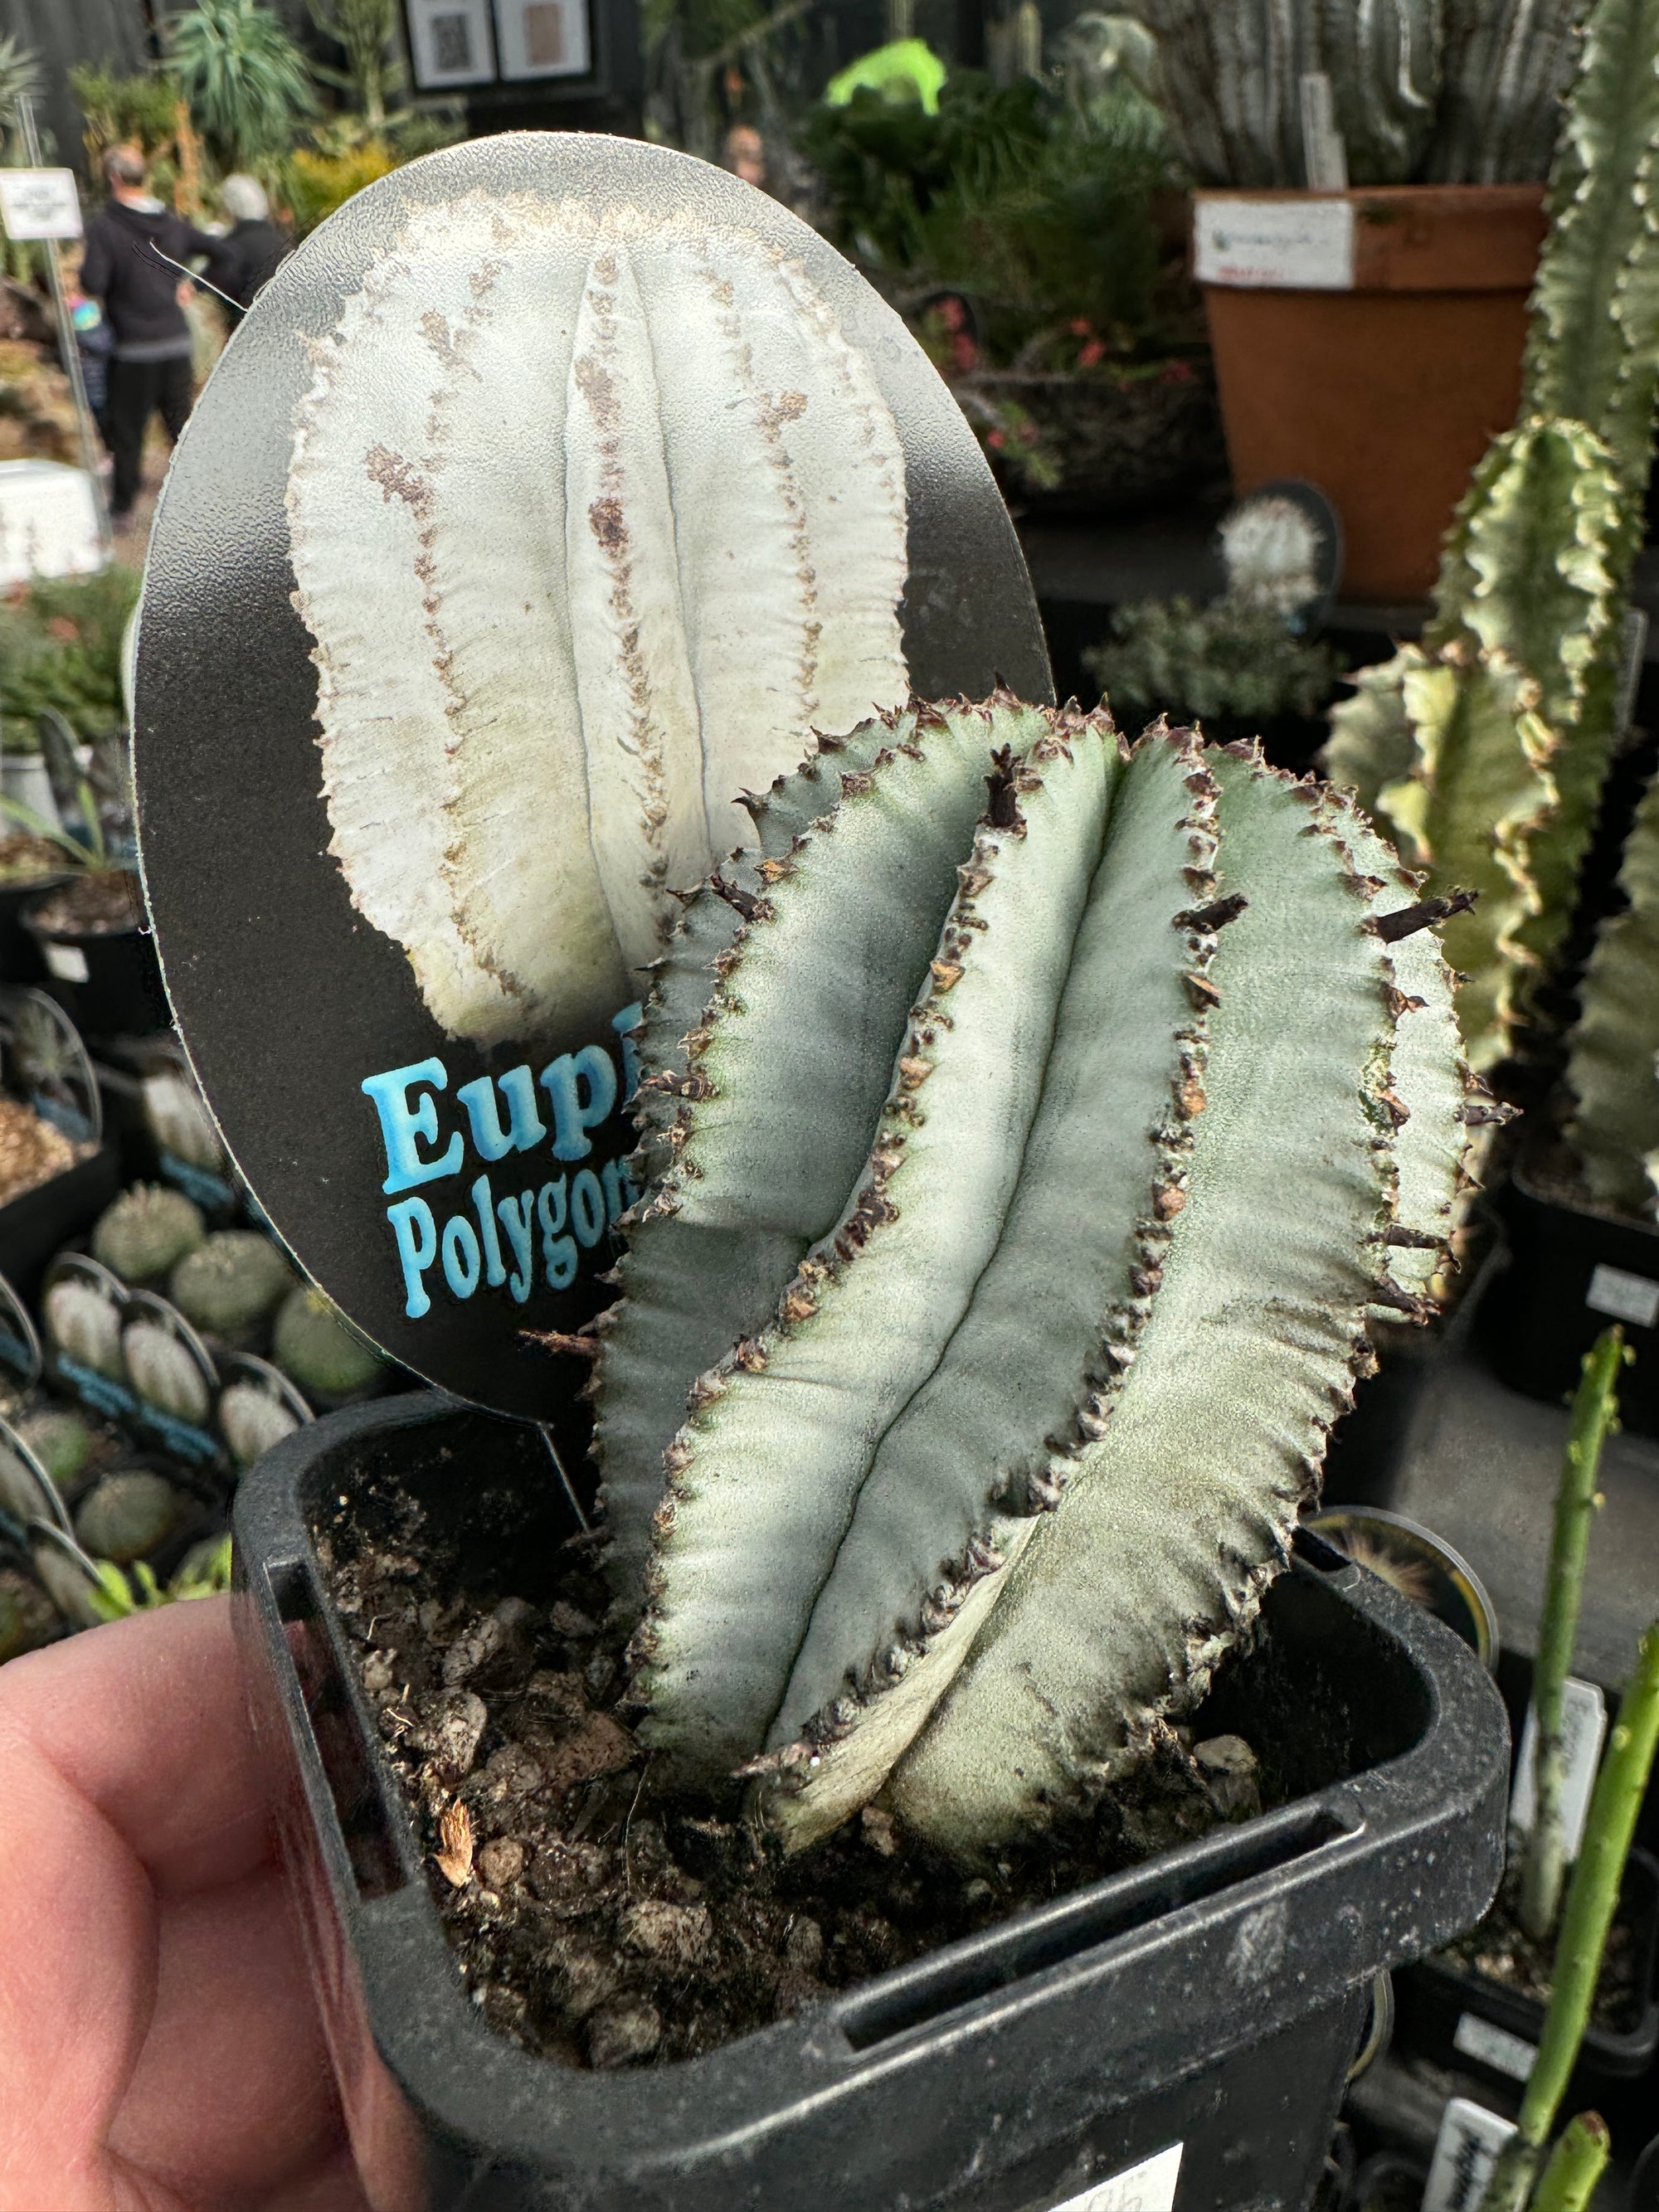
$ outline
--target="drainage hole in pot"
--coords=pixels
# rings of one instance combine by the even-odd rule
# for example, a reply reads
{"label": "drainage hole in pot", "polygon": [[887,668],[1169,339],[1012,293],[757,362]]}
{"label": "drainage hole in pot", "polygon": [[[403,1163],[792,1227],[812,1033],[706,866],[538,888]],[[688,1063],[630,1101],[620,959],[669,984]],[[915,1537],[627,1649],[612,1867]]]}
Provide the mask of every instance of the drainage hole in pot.
{"label": "drainage hole in pot", "polygon": [[1355,1834],[1357,1826],[1325,1806],[1314,1806],[1255,1836],[1188,1868],[1174,1868],[1156,1887],[1130,1897],[1103,1898],[1097,1905],[1066,1913],[1058,1923],[1031,1930],[1029,1940],[997,1960],[968,1960],[954,1972],[929,1973],[924,1980],[888,1990],[867,2002],[854,2001],[837,2014],[838,2024],[852,2048],[860,2051],[1188,1905],[1218,1894],[1249,1879],[1293,1863],[1329,1843]]}
{"label": "drainage hole in pot", "polygon": [[403,1887],[407,1877],[374,1782],[372,1765],[340,1669],[321,1620],[309,1576],[302,1563],[294,1562],[270,1569],[271,1587],[337,1820],[359,1893],[366,1900],[383,1897]]}

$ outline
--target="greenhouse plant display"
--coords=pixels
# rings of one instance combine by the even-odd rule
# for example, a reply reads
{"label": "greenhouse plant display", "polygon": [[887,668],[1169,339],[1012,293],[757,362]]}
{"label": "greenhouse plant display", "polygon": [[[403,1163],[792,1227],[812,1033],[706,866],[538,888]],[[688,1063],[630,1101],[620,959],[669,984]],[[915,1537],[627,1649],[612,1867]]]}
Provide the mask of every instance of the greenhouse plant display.
{"label": "greenhouse plant display", "polygon": [[42,991],[27,987],[0,989],[0,1276],[23,1296],[32,1295],[52,1253],[99,1217],[118,1184],[119,1165],[114,1148],[104,1141],[101,1098],[85,1048],[66,1015]]}
{"label": "greenhouse plant display", "polygon": [[[1381,1311],[1425,1313],[1484,1097],[1463,1067],[1431,900],[1346,799],[1160,721],[1140,737],[992,684],[997,653],[1045,688],[1027,591],[985,464],[917,347],[823,244],[736,181],[653,148],[527,136],[433,155],[353,202],[262,294],[179,449],[148,575],[136,732],[140,839],[165,969],[204,1097],[286,1245],[371,1342],[520,1424],[431,1395],[344,1409],[277,1443],[238,1489],[239,1628],[370,2198],[618,2207],[1056,2205],[1127,2175],[1197,2208],[1306,2202],[1379,1967],[1447,1941],[1491,1894],[1507,1747],[1495,1692],[1455,1638],[1295,1528]],[[283,532],[266,599],[201,591],[200,547]],[[253,768],[233,823],[175,804],[228,726]],[[222,622],[246,640],[240,677],[209,698],[191,674]],[[548,296],[567,302],[568,351],[547,358]],[[232,963],[258,957],[261,993],[225,988]],[[588,1428],[599,1461],[600,1520],[579,1455]],[[273,1094],[270,1038],[296,1047]]]}
{"label": "greenhouse plant display", "polygon": [[1391,602],[1420,597],[1432,582],[1437,542],[1483,447],[1515,415],[1526,307],[1543,234],[1542,184],[1555,146],[1560,97],[1573,68],[1577,9],[1565,0],[1414,0],[1366,11],[1304,0],[1279,9],[1259,0],[1141,0],[1136,10],[1158,34],[1161,93],[1177,144],[1200,187],[1195,204],[1196,267],[1205,293],[1236,485],[1243,491],[1278,476],[1315,481],[1334,500],[1346,524],[1349,595]]}

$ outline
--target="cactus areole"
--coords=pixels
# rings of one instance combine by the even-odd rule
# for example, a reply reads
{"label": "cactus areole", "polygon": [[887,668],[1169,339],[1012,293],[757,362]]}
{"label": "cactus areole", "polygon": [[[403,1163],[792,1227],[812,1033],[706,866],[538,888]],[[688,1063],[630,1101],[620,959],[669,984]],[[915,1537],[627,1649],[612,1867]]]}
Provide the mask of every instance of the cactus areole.
{"label": "cactus areole", "polygon": [[370,186],[300,248],[240,329],[179,448],[153,543],[140,630],[135,755],[145,884],[177,1020],[205,1096],[240,1170],[301,1263],[374,1342],[434,1382],[504,1411],[546,1413],[548,1359],[526,1331],[574,1331],[601,1306],[629,1203],[635,1024],[685,892],[755,835],[738,804],[833,738],[918,693],[1048,692],[1047,657],[1018,544],[972,435],[903,325],[832,249],[770,199],[720,171],[664,149],[592,135],[512,134],[447,149]]}

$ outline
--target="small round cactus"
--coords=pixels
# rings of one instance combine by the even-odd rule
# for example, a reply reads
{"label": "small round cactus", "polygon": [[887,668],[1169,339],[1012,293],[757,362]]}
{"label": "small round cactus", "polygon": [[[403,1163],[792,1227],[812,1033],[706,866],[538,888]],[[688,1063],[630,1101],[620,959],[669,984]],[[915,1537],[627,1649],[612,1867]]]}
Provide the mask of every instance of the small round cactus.
{"label": "small round cactus", "polygon": [[147,1470],[129,1468],[105,1476],[87,1496],[76,1516],[76,1534],[83,1548],[92,1555],[126,1565],[152,1551],[179,1525],[186,1501],[164,1478]]}
{"label": "small round cactus", "polygon": [[58,1353],[112,1380],[125,1380],[120,1338],[120,1316],[114,1304],[91,1282],[70,1277],[55,1283],[46,1296],[45,1315],[48,1333]]}
{"label": "small round cactus", "polygon": [[218,1411],[219,1424],[237,1468],[244,1470],[300,1425],[295,1414],[277,1398],[252,1382],[240,1382],[230,1384],[221,1395]]}
{"label": "small round cactus", "polygon": [[94,1224],[91,1239],[92,1255],[131,1285],[142,1285],[164,1278],[185,1255],[201,1246],[206,1235],[203,1218],[198,1207],[182,1194],[161,1185],[138,1183],[122,1192]]}
{"label": "small round cactus", "polygon": [[16,1423],[17,1431],[61,1490],[71,1488],[86,1468],[95,1443],[93,1429],[81,1414],[69,1408],[43,1407],[23,1417]]}
{"label": "small round cactus", "polygon": [[380,1379],[383,1365],[378,1354],[366,1344],[323,1292],[311,1286],[300,1286],[285,1299],[276,1322],[273,1349],[276,1364],[304,1390],[320,1401],[336,1403],[368,1392]]}
{"label": "small round cactus", "polygon": [[173,1304],[193,1325],[228,1342],[241,1342],[254,1334],[293,1284],[293,1273],[276,1243],[255,1231],[226,1231],[215,1233],[174,1267],[168,1291]]}
{"label": "small round cactus", "polygon": [[210,1387],[195,1358],[177,1335],[153,1322],[137,1321],[126,1328],[122,1340],[126,1370],[135,1392],[149,1405],[184,1421],[199,1425],[207,1419],[210,1401]]}
{"label": "small round cactus", "polygon": [[15,1569],[0,1569],[0,1663],[48,1642],[59,1626],[58,1614],[45,1591],[33,1580]]}

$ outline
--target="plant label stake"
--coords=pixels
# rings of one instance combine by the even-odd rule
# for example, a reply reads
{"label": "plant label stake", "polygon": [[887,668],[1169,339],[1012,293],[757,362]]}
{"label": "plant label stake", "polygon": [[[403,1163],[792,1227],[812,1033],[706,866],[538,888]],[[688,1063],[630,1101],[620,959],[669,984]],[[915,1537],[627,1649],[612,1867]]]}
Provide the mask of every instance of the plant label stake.
{"label": "plant label stake", "polygon": [[434,1382],[507,1413],[545,1411],[549,1353],[528,1334],[568,1338],[606,1303],[618,1219],[639,1197],[628,1172],[637,1024],[679,900],[753,833],[738,803],[878,710],[1007,682],[1049,696],[1041,629],[1016,539],[970,432],[903,325],[830,246],[761,192],[668,149],[589,135],[518,134],[448,149],[370,186],[301,247],[254,305],[179,445],[153,542],[138,653],[135,757],[145,884],[179,1030],[229,1154],[300,1262],[379,1346]]}

